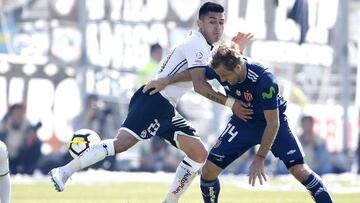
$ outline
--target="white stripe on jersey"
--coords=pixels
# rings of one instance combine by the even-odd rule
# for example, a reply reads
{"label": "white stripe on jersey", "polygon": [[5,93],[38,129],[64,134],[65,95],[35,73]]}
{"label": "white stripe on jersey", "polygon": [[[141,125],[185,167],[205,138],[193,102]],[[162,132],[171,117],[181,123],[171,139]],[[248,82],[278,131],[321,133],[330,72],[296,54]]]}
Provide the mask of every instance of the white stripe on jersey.
{"label": "white stripe on jersey", "polygon": [[168,76],[176,74],[186,63],[187,65],[187,62],[185,58],[183,61],[182,61],[178,64],[176,66],[168,75]]}
{"label": "white stripe on jersey", "polygon": [[254,82],[256,82],[257,78],[258,80],[258,75],[256,73],[249,69],[247,69],[248,71],[248,75],[247,75],[249,79],[253,81]]}
{"label": "white stripe on jersey", "polygon": [[172,119],[172,124],[177,127],[183,127],[188,126],[188,122],[182,117],[174,116]]}

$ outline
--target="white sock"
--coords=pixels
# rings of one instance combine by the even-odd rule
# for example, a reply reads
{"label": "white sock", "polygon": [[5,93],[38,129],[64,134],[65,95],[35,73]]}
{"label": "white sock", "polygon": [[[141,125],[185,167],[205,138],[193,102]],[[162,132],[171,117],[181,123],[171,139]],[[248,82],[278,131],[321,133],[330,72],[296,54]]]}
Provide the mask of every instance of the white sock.
{"label": "white sock", "polygon": [[0,177],[0,197],[1,203],[8,203],[10,202],[11,190],[11,184],[9,172],[8,174],[1,176]]}
{"label": "white sock", "polygon": [[175,177],[171,185],[165,201],[165,202],[172,203],[177,203],[179,200],[180,196],[185,192],[192,182],[198,173],[199,169],[203,166],[203,163],[199,163],[192,160],[188,157],[185,157],[183,161],[181,162],[177,168],[176,172]]}
{"label": "white sock", "polygon": [[98,162],[104,159],[108,156],[115,156],[114,141],[113,139],[106,139],[108,140],[104,140],[90,148],[84,152],[78,157],[74,159],[70,162],[64,166],[62,168],[65,173],[70,177],[73,173],[85,168]]}

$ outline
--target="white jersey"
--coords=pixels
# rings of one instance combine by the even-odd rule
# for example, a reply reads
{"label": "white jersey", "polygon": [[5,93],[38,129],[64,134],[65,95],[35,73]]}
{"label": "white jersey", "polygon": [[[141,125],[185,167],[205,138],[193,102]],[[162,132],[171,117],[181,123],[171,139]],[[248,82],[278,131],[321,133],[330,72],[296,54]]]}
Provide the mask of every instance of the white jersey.
{"label": "white jersey", "polygon": [[[163,63],[159,72],[157,75],[157,78],[164,78],[189,69],[196,67],[202,67],[207,66],[209,61],[211,58],[211,51],[212,45],[209,44],[201,33],[197,31],[188,37],[183,43],[178,46],[171,52]],[[160,92],[163,96],[169,100],[173,105],[186,93],[192,89],[193,85],[191,80],[186,82],[180,82],[171,84],[161,91]]]}

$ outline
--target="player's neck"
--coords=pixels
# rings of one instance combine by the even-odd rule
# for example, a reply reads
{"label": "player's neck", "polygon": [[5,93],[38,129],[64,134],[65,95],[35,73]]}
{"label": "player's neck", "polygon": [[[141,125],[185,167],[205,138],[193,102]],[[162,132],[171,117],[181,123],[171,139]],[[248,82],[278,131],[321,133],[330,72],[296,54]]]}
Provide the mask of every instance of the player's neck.
{"label": "player's neck", "polygon": [[242,62],[241,67],[239,81],[239,83],[241,83],[245,81],[247,73],[246,63],[244,62]]}

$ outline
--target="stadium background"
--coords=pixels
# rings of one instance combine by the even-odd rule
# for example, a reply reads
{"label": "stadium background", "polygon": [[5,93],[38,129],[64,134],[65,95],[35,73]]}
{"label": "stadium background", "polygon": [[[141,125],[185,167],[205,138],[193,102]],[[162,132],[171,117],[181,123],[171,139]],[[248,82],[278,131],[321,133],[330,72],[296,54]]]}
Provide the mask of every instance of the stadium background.
{"label": "stadium background", "polygon": [[[129,99],[138,86],[137,71],[149,61],[149,46],[157,42],[165,48],[165,55],[196,28],[195,22],[198,9],[203,1],[196,0],[54,0],[1,0],[0,41],[0,117],[4,116],[9,105],[20,102],[26,103],[27,109],[27,116],[32,123],[43,122],[37,136],[43,141],[42,152],[48,154],[63,150],[72,134],[71,120],[80,113],[86,95],[90,93],[98,94],[112,110],[115,122],[114,129],[119,126],[126,115]],[[356,0],[316,0],[308,1],[308,6],[292,18],[286,15],[293,7],[295,1],[279,0],[225,0],[219,1],[226,9],[226,26],[224,39],[229,39],[238,31],[254,33],[255,37],[244,53],[250,56],[265,61],[271,65],[280,82],[283,94],[289,103],[288,112],[290,123],[296,132],[299,128],[299,117],[304,114],[310,114],[316,118],[316,132],[325,139],[329,151],[341,153],[345,163],[349,164],[349,172],[353,172],[357,169],[355,152],[359,138],[360,72],[360,53],[359,49],[360,33],[360,2]],[[198,95],[194,93],[185,96],[181,103],[184,111],[207,144],[211,144],[224,127],[230,112]],[[139,155],[140,145],[117,159],[129,159],[136,166]]]}

